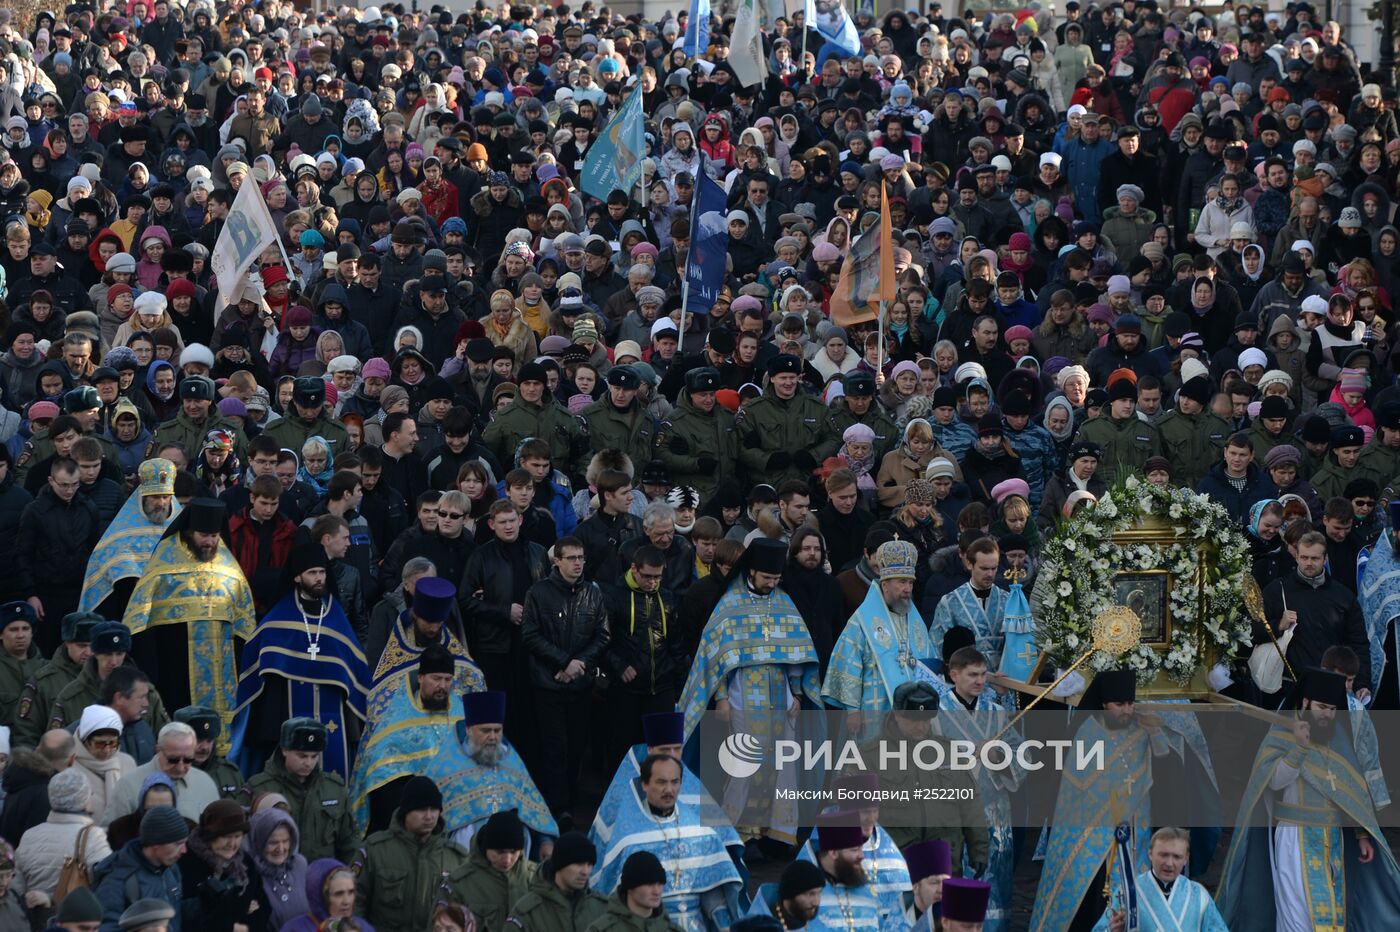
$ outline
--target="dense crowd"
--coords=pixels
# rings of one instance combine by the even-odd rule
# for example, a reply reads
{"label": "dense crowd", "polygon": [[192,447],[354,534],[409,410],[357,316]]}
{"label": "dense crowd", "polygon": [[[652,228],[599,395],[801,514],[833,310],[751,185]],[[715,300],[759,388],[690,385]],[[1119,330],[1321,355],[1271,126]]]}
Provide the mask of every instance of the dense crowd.
{"label": "dense crowd", "polygon": [[[831,2],[767,20],[751,43],[748,17],[620,16],[594,4],[411,11],[400,3],[308,13],[290,4],[88,0],[26,19],[0,9],[0,762],[0,929],[455,932],[513,929],[1013,929],[1011,872],[1034,848],[995,824],[1007,796],[909,828],[876,825],[877,811],[824,813],[814,826],[701,827],[688,809],[704,791],[680,758],[701,714],[826,707],[883,713],[912,736],[918,712],[1009,713],[1015,697],[983,688],[1000,663],[1007,598],[1035,590],[1045,541],[1127,476],[1197,490],[1224,507],[1246,536],[1263,604],[1253,643],[1285,639],[1290,681],[1270,692],[1250,680],[1247,647],[1213,671],[1215,688],[1268,709],[1400,708],[1391,624],[1400,607],[1394,490],[1400,474],[1400,229],[1400,138],[1395,91],[1307,1],[1273,11],[1226,2],[1217,14],[1141,0],[998,12],[850,14]],[[1142,833],[1146,928],[1255,928],[1227,881],[1216,906],[1194,880],[1216,854],[1180,828]],[[1067,904],[1037,897],[1038,928],[1126,929],[1095,854]],[[622,169],[612,118],[637,93],[646,118],[636,186],[584,191],[585,170],[601,156]],[[251,231],[233,205],[252,184],[278,239],[228,291],[213,271]],[[1307,829],[1274,863],[1278,929],[1305,915]],[[860,238],[896,270],[878,307],[850,309],[850,256]],[[1394,872],[1389,897],[1334,903],[1329,928],[1393,928]],[[717,295],[687,286],[688,257],[717,235],[727,258]],[[1105,674],[1080,705],[1113,723],[1134,692]],[[692,828],[690,857],[646,838],[646,820]],[[725,194],[713,224],[691,216],[698,184]],[[1269,791],[1301,809],[1300,768]],[[747,883],[763,862],[777,883]]]}

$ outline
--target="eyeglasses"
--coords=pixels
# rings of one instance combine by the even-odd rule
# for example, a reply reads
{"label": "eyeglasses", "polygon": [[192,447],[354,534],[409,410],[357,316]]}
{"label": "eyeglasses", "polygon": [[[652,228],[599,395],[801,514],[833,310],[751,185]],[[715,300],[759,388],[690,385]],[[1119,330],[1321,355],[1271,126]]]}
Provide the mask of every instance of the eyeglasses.
{"label": "eyeglasses", "polygon": [[90,739],[86,742],[90,747],[96,750],[112,750],[118,748],[120,743],[118,738],[111,738],[109,739]]}
{"label": "eyeglasses", "polygon": [[649,573],[645,572],[639,572],[635,574],[637,578],[644,580],[660,580],[664,577],[664,572]]}
{"label": "eyeglasses", "polygon": [[439,517],[454,519],[462,519],[466,516],[464,512],[459,512],[439,510],[437,513]]}
{"label": "eyeglasses", "polygon": [[1376,501],[1368,499],[1353,499],[1353,506],[1359,508],[1370,508],[1376,506]]}
{"label": "eyeglasses", "polygon": [[192,756],[185,757],[179,756],[163,756],[165,761],[169,765],[191,765],[195,763],[195,758]]}

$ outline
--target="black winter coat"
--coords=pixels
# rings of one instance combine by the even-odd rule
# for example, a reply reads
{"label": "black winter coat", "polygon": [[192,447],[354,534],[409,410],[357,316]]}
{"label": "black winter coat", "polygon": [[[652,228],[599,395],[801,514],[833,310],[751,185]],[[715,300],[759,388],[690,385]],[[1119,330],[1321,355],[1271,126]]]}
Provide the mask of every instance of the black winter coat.
{"label": "black winter coat", "polygon": [[639,518],[629,513],[609,517],[600,510],[579,525],[573,534],[584,544],[586,557],[586,577],[611,586],[619,581],[626,566],[620,555],[622,545],[631,539],[643,536],[643,529]]}
{"label": "black winter coat", "polygon": [[[0,483],[0,566],[13,567],[17,564],[18,529],[23,511],[34,499],[15,479],[12,469]],[[0,573],[0,603],[27,598],[27,594],[23,592],[17,574],[10,572]]]}
{"label": "black winter coat", "polygon": [[[673,595],[663,588],[652,594],[634,591],[624,583],[605,588],[609,619],[609,635],[604,664],[612,680],[611,689],[642,695],[678,694],[689,672],[684,650],[684,634]],[[629,666],[637,672],[631,683],[624,683],[621,677]]]}
{"label": "black winter coat", "polygon": [[[246,926],[249,932],[264,932],[271,912],[256,865],[245,853],[237,854],[243,863],[245,878],[242,884],[234,881],[227,871],[221,876],[216,877],[205,859],[194,850],[187,850],[179,862],[183,893],[181,905],[182,923],[185,929],[200,929],[209,932],[232,932],[235,922]],[[257,907],[250,915],[249,905],[257,903]],[[192,838],[191,844],[201,845]]]}
{"label": "black winter coat", "polygon": [[[1286,651],[1286,659],[1295,671],[1303,671],[1320,666],[1322,654],[1329,646],[1348,645],[1361,657],[1369,657],[1369,642],[1365,624],[1355,593],[1330,575],[1321,586],[1314,588],[1293,572],[1269,584],[1263,591],[1264,613],[1275,633],[1285,607],[1298,614],[1298,625]],[[1354,684],[1355,689],[1372,689],[1370,663],[1362,663]],[[1253,645],[1270,644],[1269,636],[1262,623],[1253,621]]]}
{"label": "black winter coat", "polygon": [[16,540],[16,551],[13,572],[16,587],[25,593],[26,598],[33,595],[62,594],[81,590],[88,557],[100,537],[98,509],[91,499],[76,493],[70,503],[60,499],[50,486],[46,486],[22,514]]}
{"label": "black winter coat", "polygon": [[[483,654],[505,654],[511,651],[516,627],[511,619],[511,606],[516,600],[512,566],[502,544],[497,540],[492,540],[479,547],[469,558],[459,591],[459,597],[469,648],[474,657]],[[532,583],[544,579],[550,570],[546,549],[537,544],[521,542],[528,550],[527,558]]]}
{"label": "black winter coat", "polygon": [[[556,569],[529,589],[524,605],[522,639],[528,653],[531,684],[537,689],[553,692],[582,692],[590,689],[609,638],[607,607],[600,586],[582,578],[574,584],[567,583]],[[577,658],[586,668],[584,675],[568,683],[559,682],[554,677]]]}

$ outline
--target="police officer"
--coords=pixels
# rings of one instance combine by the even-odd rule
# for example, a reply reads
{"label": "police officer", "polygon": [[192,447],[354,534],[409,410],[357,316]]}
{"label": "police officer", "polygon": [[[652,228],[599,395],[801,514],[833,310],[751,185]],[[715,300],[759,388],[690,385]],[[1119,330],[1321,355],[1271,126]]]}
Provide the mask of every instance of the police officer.
{"label": "police officer", "polygon": [[467,861],[468,852],[449,837],[442,818],[443,800],[440,790],[430,778],[418,774],[406,781],[401,800],[388,829],[370,834],[350,865],[357,877],[357,910],[380,932],[416,932],[429,927],[434,907],[441,895],[442,880]]}
{"label": "police officer", "polygon": [[[90,647],[91,655],[84,663],[77,677],[61,689],[51,705],[45,730],[64,728],[78,721],[87,705],[101,704],[101,689],[103,682],[112,671],[130,663],[128,657],[131,647],[131,635],[126,626],[118,622],[104,621],[92,628]],[[130,753],[138,745],[149,750],[143,757],[133,754],[139,764],[144,764],[154,752],[155,735],[170,719],[158,693],[153,684],[149,687],[147,712],[138,722],[124,722],[121,750]]]}
{"label": "police officer", "polygon": [[820,462],[837,451],[840,438],[832,433],[826,409],[818,400],[799,389],[804,361],[790,354],[779,354],[768,364],[769,383],[762,395],[741,408],[735,417],[739,439],[739,459],[754,483],[763,483],[778,487],[786,479],[807,480]]}
{"label": "police officer", "polygon": [[670,470],[670,478],[676,485],[692,487],[700,493],[702,503],[708,502],[722,483],[732,477],[737,453],[737,437],[733,415],[716,401],[716,392],[722,385],[720,372],[709,365],[690,370],[685,377],[685,386],[670,417],[661,424],[656,437],[655,456]]}
{"label": "police officer", "polygon": [[357,833],[345,783],[338,774],[326,772],[321,765],[327,742],[327,727],[316,719],[301,717],[285,720],[280,731],[278,749],[266,763],[262,771],[249,780],[242,794],[247,804],[264,791],[280,793],[286,798],[300,831],[300,849],[310,862],[323,857],[334,857],[348,864],[354,853]]}
{"label": "police officer", "polygon": [[349,449],[348,433],[338,420],[333,420],[325,411],[326,382],[318,377],[307,376],[294,379],[292,406],[294,410],[267,428],[266,434],[278,442],[281,447],[300,453],[307,439],[312,436],[319,436],[326,440],[333,459]]}
{"label": "police officer", "polygon": [[242,776],[238,769],[219,754],[216,744],[222,729],[222,722],[217,712],[206,707],[191,705],[177,710],[174,714],[175,721],[187,724],[195,731],[197,742],[195,752],[195,766],[206,773],[214,782],[222,798],[233,798],[243,786]]}
{"label": "police officer", "polygon": [[28,681],[45,662],[34,642],[34,630],[38,623],[36,610],[25,601],[13,601],[0,605],[0,721],[7,725],[13,724],[22,691]]}
{"label": "police officer", "polygon": [[901,433],[896,423],[876,400],[877,386],[873,375],[864,371],[853,371],[845,375],[842,380],[844,394],[830,404],[831,431],[833,436],[841,437],[845,430],[858,423],[871,428],[875,432],[874,445],[876,462],[895,447],[901,438]]}
{"label": "police officer", "polygon": [[1208,410],[1212,392],[1210,380],[1205,376],[1197,376],[1186,381],[1178,391],[1175,407],[1157,425],[1163,449],[1172,467],[1174,483],[1193,489],[1215,463],[1220,462],[1225,444],[1232,432],[1231,424]]}
{"label": "police officer", "polygon": [[178,390],[182,408],[176,416],[160,425],[146,453],[149,459],[165,443],[178,442],[193,455],[202,449],[209,432],[218,429],[225,430],[235,437],[234,454],[242,459],[246,448],[246,440],[242,431],[235,423],[212,411],[216,398],[215,382],[203,376],[190,376],[181,381]]}
{"label": "police officer", "polygon": [[555,400],[548,389],[547,374],[543,365],[531,362],[521,367],[517,380],[517,397],[497,415],[484,432],[482,439],[502,464],[514,464],[516,451],[522,441],[530,437],[539,437],[549,443],[552,465],[572,476],[576,460],[585,447],[581,423]]}
{"label": "police officer", "polygon": [[628,455],[632,461],[635,472],[640,475],[652,458],[654,424],[646,409],[637,397],[640,386],[640,374],[629,365],[612,366],[606,375],[607,394],[584,409],[580,417],[586,425],[590,452],[595,453],[605,449],[618,449]]}
{"label": "police officer", "polygon": [[[94,437],[102,448],[105,477],[120,480],[122,475],[117,450],[112,440],[100,431],[101,399],[96,389],[90,386],[78,386],[64,393],[60,400],[62,413],[76,419],[79,423],[81,437]],[[48,476],[52,463],[56,458],[56,448],[49,431],[45,429],[35,432],[22,448],[16,468],[17,480],[27,485],[31,472],[39,472],[39,483]]]}
{"label": "police officer", "polygon": [[46,729],[53,703],[62,689],[78,677],[88,659],[92,656],[91,643],[93,630],[105,620],[95,613],[75,612],[64,616],[60,630],[62,642],[50,659],[35,672],[23,686],[13,724],[12,744],[19,746],[35,746]]}

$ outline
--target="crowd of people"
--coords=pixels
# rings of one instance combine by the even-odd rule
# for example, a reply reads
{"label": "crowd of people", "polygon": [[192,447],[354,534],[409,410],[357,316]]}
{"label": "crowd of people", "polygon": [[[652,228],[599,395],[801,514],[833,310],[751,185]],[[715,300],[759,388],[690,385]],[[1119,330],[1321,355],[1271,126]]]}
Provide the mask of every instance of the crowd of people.
{"label": "crowd of people", "polygon": [[[56,927],[75,932],[475,932],[479,930],[989,930],[1030,929],[1388,929],[1400,922],[1400,872],[1373,815],[1389,801],[1369,730],[1335,728],[1337,711],[1400,708],[1393,624],[1400,612],[1398,327],[1400,139],[1395,90],[1309,2],[1205,10],[1132,0],[949,15],[938,2],[874,17],[822,1],[806,16],[771,9],[751,43],[747,16],[619,15],[598,4],[302,9],[290,2],[84,0],[31,18],[0,13],[0,731],[0,932]],[[1232,697],[1304,716],[1262,745],[1257,795],[1277,829],[1262,846],[1236,831],[1217,890],[1199,885],[1219,837],[1131,818],[1141,856],[1131,919],[1111,870],[1112,829],[1050,832],[1041,868],[1009,819],[1016,786],[977,776],[979,798],[903,819],[870,803],[832,809],[803,825],[722,819],[684,755],[706,713],[761,731],[760,712],[824,708],[883,714],[881,734],[942,741],[1009,717],[1016,697],[995,687],[1014,587],[1032,597],[1045,541],[1127,476],[1205,493],[1239,522],[1264,604],[1252,643],[1283,639],[1290,679],[1270,693],[1250,680],[1247,647],[1220,667]],[[1134,714],[1134,677],[1109,670],[1085,685],[1083,726],[1153,755],[1162,729]],[[637,93],[646,119],[637,186],[585,191],[587,167],[619,156],[609,120]],[[865,236],[896,271],[880,311],[836,321],[852,247]],[[255,231],[232,208],[250,184],[278,236],[230,294],[214,272]],[[717,295],[687,287],[688,259],[720,236],[726,261]],[[711,225],[691,216],[698,188],[715,183],[726,199]],[[1041,883],[1018,907],[1013,876],[1040,870]],[[1105,805],[1103,778],[1063,805]],[[843,776],[855,799],[879,795],[866,777]]]}

